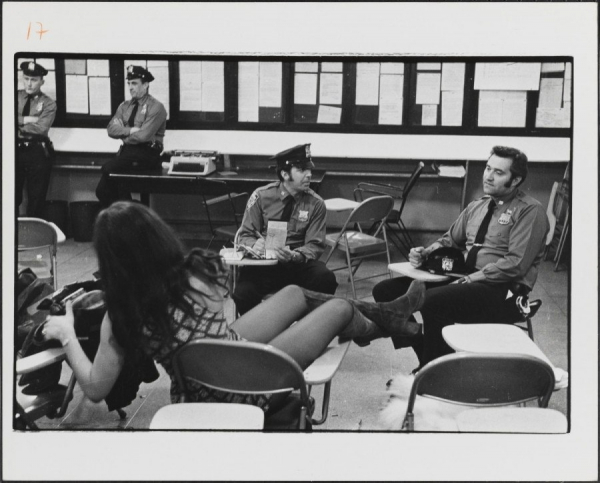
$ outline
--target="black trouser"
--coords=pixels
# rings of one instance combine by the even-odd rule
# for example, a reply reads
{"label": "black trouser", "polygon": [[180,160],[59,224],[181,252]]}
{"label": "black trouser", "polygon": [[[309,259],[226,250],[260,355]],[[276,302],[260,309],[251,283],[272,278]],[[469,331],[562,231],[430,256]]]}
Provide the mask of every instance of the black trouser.
{"label": "black trouser", "polygon": [[118,173],[149,170],[160,168],[161,164],[160,154],[160,150],[151,148],[150,145],[129,145],[125,144],[120,150],[115,158],[105,163],[102,167],[102,175],[96,189],[96,195],[101,204],[104,209],[114,202],[120,200],[131,200],[131,194],[127,191],[120,189],[117,183],[109,178],[110,173]]}
{"label": "black trouser", "polygon": [[335,275],[323,262],[315,260],[309,260],[305,263],[296,264],[292,263],[261,267],[242,267],[233,297],[240,315],[245,313],[260,303],[264,296],[270,293],[276,292],[288,285],[296,285],[317,292],[333,295],[338,287]]}
{"label": "black trouser", "polygon": [[[450,285],[448,281],[443,283],[427,284],[427,290],[424,304],[420,311],[423,318],[424,333],[408,343],[397,344],[401,347],[409,345],[415,349],[421,366],[439,357],[454,352],[445,342],[442,335],[442,329],[446,326],[456,323],[514,323],[514,313],[505,301],[509,287],[509,283],[495,284],[481,282]],[[413,279],[405,277],[382,281],[374,287],[373,292],[374,300],[380,302],[389,301],[405,293]]]}
{"label": "black trouser", "polygon": [[16,193],[16,212],[18,217],[19,209],[23,199],[23,189],[27,183],[28,201],[26,213],[27,217],[33,217],[42,218],[44,213],[44,207],[50,180],[53,161],[53,156],[43,147],[41,143],[30,143],[29,146],[17,146],[16,179],[15,187]]}

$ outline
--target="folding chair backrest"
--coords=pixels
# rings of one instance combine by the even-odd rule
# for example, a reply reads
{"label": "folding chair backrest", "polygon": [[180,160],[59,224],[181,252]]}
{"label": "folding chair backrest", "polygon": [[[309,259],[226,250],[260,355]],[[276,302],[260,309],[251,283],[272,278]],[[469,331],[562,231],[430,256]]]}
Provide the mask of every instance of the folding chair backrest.
{"label": "folding chair backrest", "polygon": [[[350,214],[343,227],[342,232],[346,231],[347,227],[357,223],[366,223],[371,224],[384,221],[390,213],[394,205],[394,201],[392,197],[387,195],[382,196],[377,196],[369,198],[361,202]],[[380,227],[384,224],[382,223]]]}
{"label": "folding chair backrest", "polygon": [[409,194],[412,190],[419,178],[424,167],[424,163],[421,161],[414,170],[404,186],[402,193],[402,200],[401,205],[398,211],[400,217]]}
{"label": "folding chair backrest", "polygon": [[56,232],[50,224],[44,220],[36,218],[18,218],[18,237],[17,241],[19,251],[26,250],[33,250],[47,247],[52,249],[54,254],[56,252],[57,236]]}
{"label": "folding chair backrest", "polygon": [[303,372],[299,365],[289,356],[280,350],[269,345],[254,342],[215,340],[198,340],[187,344],[177,351],[173,359],[173,366],[179,387],[184,390],[186,386],[185,379],[192,379],[206,386],[223,391],[247,394],[263,394],[285,392],[300,389],[302,399],[308,398]]}

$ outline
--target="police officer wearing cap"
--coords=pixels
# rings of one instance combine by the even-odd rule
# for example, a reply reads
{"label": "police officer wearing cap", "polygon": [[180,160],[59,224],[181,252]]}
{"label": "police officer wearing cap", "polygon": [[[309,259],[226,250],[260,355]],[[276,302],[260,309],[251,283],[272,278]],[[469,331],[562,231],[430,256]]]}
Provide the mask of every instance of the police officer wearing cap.
{"label": "police officer wearing cap", "polygon": [[[537,201],[518,188],[525,180],[528,172],[526,155],[517,149],[496,145],[492,150],[483,175],[483,197],[470,203],[444,235],[427,248],[419,247],[411,249],[409,259],[413,266],[420,267],[439,254],[443,257],[433,265],[455,267],[446,246],[463,251],[465,258],[464,266],[467,274],[460,278],[441,283],[428,283],[424,305],[421,309],[424,333],[412,338],[393,338],[395,348],[413,346],[421,366],[440,356],[453,352],[441,336],[443,327],[456,323],[515,323],[514,301],[506,298],[513,292],[528,293],[533,287],[537,278],[539,264],[542,259],[549,226],[545,208]],[[381,282],[374,287],[373,296],[377,302],[392,300],[407,291],[411,279],[401,277]]]}
{"label": "police officer wearing cap", "polygon": [[48,72],[43,66],[33,61],[29,61],[19,64],[23,74],[24,89],[17,92],[17,118],[18,122],[17,137],[16,178],[16,210],[18,215],[23,196],[23,190],[26,183],[28,192],[27,217],[43,218],[44,207],[51,174],[51,170],[54,159],[54,150],[48,135],[49,130],[55,119],[57,108],[55,101],[41,91],[44,79]]}
{"label": "police officer wearing cap", "polygon": [[157,169],[161,166],[160,156],[163,150],[163,141],[165,133],[167,113],[162,103],[149,94],[149,83],[155,79],[150,72],[140,66],[130,65],[127,69],[127,83],[131,96],[131,100],[122,102],[107,128],[108,135],[115,139],[120,139],[123,143],[115,159],[103,164],[101,179],[96,189],[96,194],[102,206],[106,207],[115,201],[123,199],[131,199],[130,193],[120,192],[117,185],[109,177],[110,173]]}
{"label": "police officer wearing cap", "polygon": [[288,221],[287,230],[286,248],[276,250],[278,265],[266,266],[243,267],[233,295],[239,313],[243,314],[261,302],[264,296],[291,284],[322,293],[334,294],[337,287],[336,276],[319,259],[325,248],[326,224],[326,209],[323,199],[310,188],[313,164],[310,151],[310,144],[303,144],[281,152],[271,158],[276,161],[276,167],[279,180],[257,189],[249,198],[240,230],[238,243],[253,248],[260,253],[264,253],[268,220]]}

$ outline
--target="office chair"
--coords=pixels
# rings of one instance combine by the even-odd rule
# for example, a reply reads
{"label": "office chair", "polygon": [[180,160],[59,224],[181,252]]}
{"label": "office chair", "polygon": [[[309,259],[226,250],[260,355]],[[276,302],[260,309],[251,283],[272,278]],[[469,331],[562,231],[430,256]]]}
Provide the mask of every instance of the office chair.
{"label": "office chair", "polygon": [[415,431],[414,410],[417,395],[457,404],[474,407],[496,407],[520,404],[537,399],[540,408],[547,408],[555,383],[554,373],[549,364],[535,357],[522,354],[505,354],[460,352],[441,357],[425,365],[416,375],[412,385],[406,414],[403,423],[403,430]]}
{"label": "office chair", "polygon": [[261,430],[264,426],[264,413],[262,409],[254,405],[231,403],[187,403],[183,404],[170,404],[159,409],[152,418],[149,429],[155,430]]}
{"label": "office chair", "polygon": [[[361,202],[349,215],[340,232],[326,235],[325,242],[331,249],[325,261],[326,265],[336,249],[342,251],[346,254],[346,265],[331,270],[348,269],[354,298],[356,298],[355,281],[363,280],[381,276],[385,274],[389,275],[389,271],[355,280],[354,275],[365,258],[386,254],[388,263],[390,265],[390,254],[386,231],[386,220],[393,208],[395,202],[390,195],[371,197]],[[361,223],[365,223],[371,226],[378,226],[372,236],[362,231]],[[357,230],[352,230],[352,226],[356,226]]]}
{"label": "office chair", "polygon": [[[31,268],[39,279],[46,280],[51,279],[54,290],[57,290],[58,285],[57,266],[57,242],[58,244],[57,232],[51,224],[44,220],[36,218],[18,218],[18,233],[17,238],[18,260],[19,270],[26,268]],[[47,262],[39,252],[47,250],[49,256]],[[31,259],[27,254],[33,255],[34,252],[38,252],[36,259]]]}

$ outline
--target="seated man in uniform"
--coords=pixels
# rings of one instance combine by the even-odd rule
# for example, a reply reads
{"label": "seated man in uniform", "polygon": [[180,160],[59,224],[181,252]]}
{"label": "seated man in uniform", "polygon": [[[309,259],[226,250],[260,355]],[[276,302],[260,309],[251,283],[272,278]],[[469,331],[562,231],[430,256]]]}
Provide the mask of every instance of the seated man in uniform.
{"label": "seated man in uniform", "polygon": [[149,94],[149,83],[155,79],[150,72],[140,66],[130,65],[127,69],[127,82],[132,100],[121,103],[107,128],[108,136],[115,139],[120,139],[123,143],[115,159],[107,162],[102,167],[102,175],[96,189],[96,194],[103,208],[107,207],[115,201],[132,199],[130,193],[120,193],[117,185],[109,177],[110,173],[115,173],[127,171],[157,169],[161,167],[161,160],[160,156],[163,150],[163,141],[165,133],[167,113],[163,104]]}
{"label": "seated man in uniform", "polygon": [[[526,155],[517,149],[497,145],[492,150],[483,175],[483,197],[469,204],[446,233],[427,248],[419,247],[411,249],[409,259],[413,267],[420,267],[433,251],[441,247],[451,247],[466,251],[467,276],[440,283],[428,283],[424,304],[420,311],[423,318],[423,332],[412,338],[398,337],[393,338],[395,348],[412,346],[419,359],[420,367],[434,359],[453,352],[441,336],[443,327],[456,323],[515,323],[513,309],[507,300],[508,290],[532,290],[537,277],[538,267],[543,255],[549,224],[544,206],[518,188],[525,180],[528,172]],[[406,291],[412,279],[404,277],[382,281],[373,288],[374,301],[382,302],[394,299]]]}
{"label": "seated man in uniform", "polygon": [[313,164],[310,153],[310,144],[297,146],[279,153],[272,158],[276,161],[278,181],[257,189],[249,198],[240,230],[239,244],[251,247],[260,253],[265,253],[265,238],[269,220],[287,221],[286,247],[274,251],[279,264],[271,266],[242,267],[233,297],[239,313],[243,314],[258,304],[265,295],[279,290],[285,286],[293,284],[315,291],[333,295],[337,287],[336,276],[318,259],[325,249],[326,221],[326,209],[323,199],[310,188]]}

